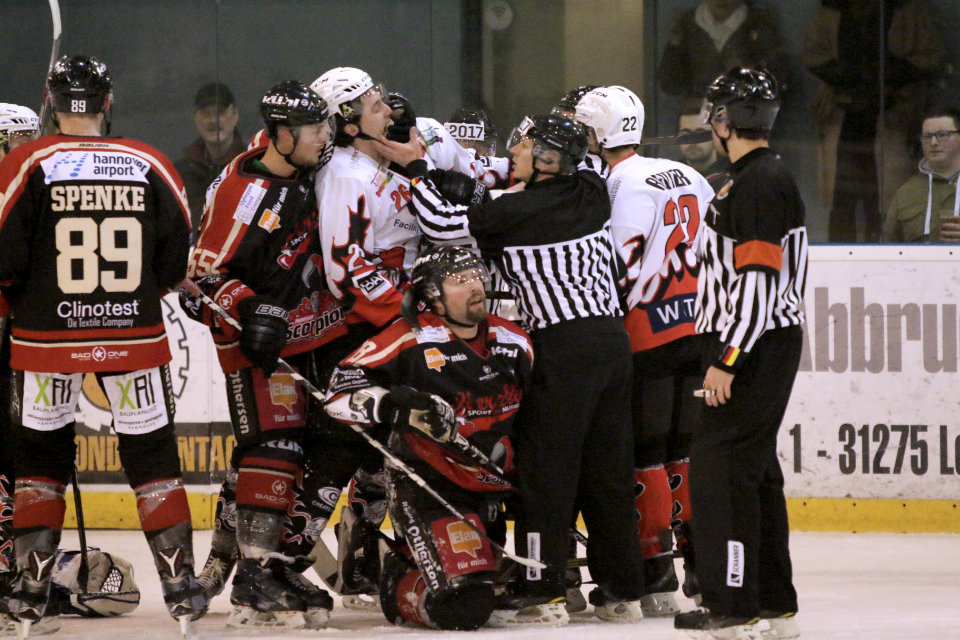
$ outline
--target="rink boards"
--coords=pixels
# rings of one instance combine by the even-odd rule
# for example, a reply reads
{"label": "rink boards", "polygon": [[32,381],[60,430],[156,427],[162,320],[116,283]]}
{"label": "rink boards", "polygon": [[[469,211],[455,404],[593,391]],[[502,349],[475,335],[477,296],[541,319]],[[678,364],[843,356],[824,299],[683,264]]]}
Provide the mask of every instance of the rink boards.
{"label": "rink boards", "polygon": [[[960,532],[960,405],[957,400],[958,334],[960,330],[960,250],[942,246],[819,246],[811,247],[806,294],[807,320],[803,358],[790,406],[780,432],[778,452],[785,477],[792,527],[802,530]],[[177,401],[177,421],[181,459],[196,527],[210,527],[218,485],[233,449],[222,374],[206,329],[184,317],[173,295],[165,299],[166,319],[174,357],[171,370]],[[135,503],[122,474],[104,400],[90,387],[81,404],[77,459],[83,492],[87,526],[109,528],[138,527]],[[289,385],[277,384],[274,403],[289,404]]]}

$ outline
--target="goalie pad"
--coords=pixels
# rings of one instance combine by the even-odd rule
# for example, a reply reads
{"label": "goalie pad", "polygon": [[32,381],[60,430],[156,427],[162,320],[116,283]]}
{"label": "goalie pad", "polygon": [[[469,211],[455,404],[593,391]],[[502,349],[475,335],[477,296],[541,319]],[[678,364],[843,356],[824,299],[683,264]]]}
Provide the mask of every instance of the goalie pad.
{"label": "goalie pad", "polygon": [[88,564],[88,573],[86,589],[81,588],[78,579],[82,558],[80,551],[58,551],[52,577],[51,599],[55,600],[61,614],[74,614],[86,617],[113,617],[127,614],[136,609],[140,601],[140,592],[135,582],[131,564],[126,560],[91,547],[87,552]]}

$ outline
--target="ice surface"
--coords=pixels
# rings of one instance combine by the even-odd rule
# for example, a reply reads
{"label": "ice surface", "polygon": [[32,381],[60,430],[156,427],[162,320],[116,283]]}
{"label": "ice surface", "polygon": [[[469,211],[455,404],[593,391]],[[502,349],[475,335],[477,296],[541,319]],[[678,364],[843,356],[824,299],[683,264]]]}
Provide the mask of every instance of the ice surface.
{"label": "ice surface", "polygon": [[[794,532],[791,541],[796,585],[800,596],[799,622],[804,640],[871,640],[960,639],[960,536],[941,534],[855,534]],[[362,639],[387,637],[399,639],[440,638],[488,639],[510,637],[522,640],[665,640],[674,638],[671,619],[649,619],[633,625],[614,625],[601,622],[588,613],[574,615],[569,626],[557,629],[503,630],[486,629],[476,632],[440,632],[417,628],[397,628],[386,623],[381,614],[349,611],[336,604],[328,629],[317,631],[275,632],[244,634],[226,630],[225,623],[229,606],[229,589],[212,603],[210,613],[195,625],[196,639],[235,638],[287,638],[316,637]],[[159,582],[143,536],[139,531],[93,531],[88,531],[88,543],[132,561],[142,594],[141,606],[128,617],[100,620],[65,617],[58,638],[97,638],[101,640],[179,639],[178,624],[167,615],[161,599]],[[208,550],[210,531],[198,531],[195,535],[196,554],[201,567]],[[76,532],[66,531],[62,547],[76,548]],[[682,607],[693,608],[692,602],[680,597]],[[334,548],[332,532],[327,531],[328,543]],[[306,574],[316,581],[312,570]]]}

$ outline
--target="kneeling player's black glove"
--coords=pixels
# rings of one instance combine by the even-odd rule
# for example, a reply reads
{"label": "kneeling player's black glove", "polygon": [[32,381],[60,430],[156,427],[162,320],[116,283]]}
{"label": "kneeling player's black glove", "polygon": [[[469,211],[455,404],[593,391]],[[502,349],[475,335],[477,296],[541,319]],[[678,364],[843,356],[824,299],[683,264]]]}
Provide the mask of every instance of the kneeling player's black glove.
{"label": "kneeling player's black glove", "polygon": [[241,352],[253,365],[262,369],[265,376],[269,377],[277,369],[277,361],[287,341],[288,312],[268,296],[255,295],[244,299],[238,305],[238,312],[243,326],[239,341]]}
{"label": "kneeling player's black glove", "polygon": [[458,432],[456,414],[453,408],[439,396],[419,391],[408,386],[394,386],[381,402],[378,411],[380,421],[399,429],[415,429],[439,442],[448,442],[454,439]]}
{"label": "kneeling player's black glove", "polygon": [[481,204],[490,200],[485,186],[480,182],[460,172],[449,170],[434,169],[429,172],[430,180],[445,199],[454,204],[459,205]]}

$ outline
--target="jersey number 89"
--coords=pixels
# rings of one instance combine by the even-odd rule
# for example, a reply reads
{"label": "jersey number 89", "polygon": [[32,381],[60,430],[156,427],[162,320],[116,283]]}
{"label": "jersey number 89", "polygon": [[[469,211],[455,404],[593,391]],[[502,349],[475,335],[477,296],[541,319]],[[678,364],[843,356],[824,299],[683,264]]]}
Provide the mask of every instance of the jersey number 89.
{"label": "jersey number 89", "polygon": [[[142,234],[140,221],[132,217],[106,218],[100,225],[91,218],[64,218],[57,222],[55,229],[55,239],[58,255],[56,260],[58,285],[62,292],[68,294],[90,294],[100,285],[107,292],[132,292],[140,286],[142,259]],[[111,263],[119,263],[101,271],[100,258]]]}

